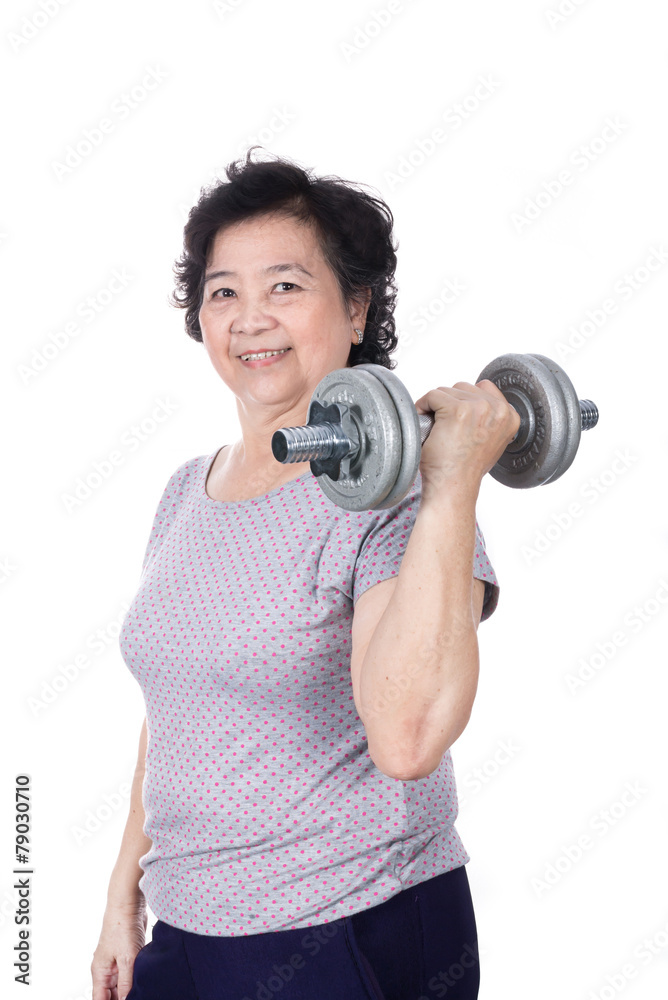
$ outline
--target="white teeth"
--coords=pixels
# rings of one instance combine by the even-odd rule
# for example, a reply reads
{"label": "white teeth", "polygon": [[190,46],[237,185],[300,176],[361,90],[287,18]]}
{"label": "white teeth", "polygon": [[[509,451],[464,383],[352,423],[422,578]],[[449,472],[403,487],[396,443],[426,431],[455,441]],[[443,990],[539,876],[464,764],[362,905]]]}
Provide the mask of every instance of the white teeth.
{"label": "white teeth", "polygon": [[279,351],[274,351],[255,354],[242,355],[241,359],[245,361],[248,360],[257,360],[262,359],[273,356],[279,354],[285,353],[290,348],[286,348]]}

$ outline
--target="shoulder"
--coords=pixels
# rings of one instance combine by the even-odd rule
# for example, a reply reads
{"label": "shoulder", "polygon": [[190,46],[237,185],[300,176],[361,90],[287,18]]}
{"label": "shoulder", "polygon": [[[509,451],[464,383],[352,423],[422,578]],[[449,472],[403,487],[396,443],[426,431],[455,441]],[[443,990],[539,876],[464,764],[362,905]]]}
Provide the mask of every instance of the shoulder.
{"label": "shoulder", "polygon": [[214,455],[210,454],[201,454],[185,460],[178,467],[172,474],[170,481],[178,484],[185,485],[197,479],[202,473],[207,465],[212,461]]}
{"label": "shoulder", "polygon": [[212,454],[201,454],[185,460],[172,472],[163,488],[162,496],[159,506],[163,508],[178,506],[193,488],[195,488],[212,458]]}

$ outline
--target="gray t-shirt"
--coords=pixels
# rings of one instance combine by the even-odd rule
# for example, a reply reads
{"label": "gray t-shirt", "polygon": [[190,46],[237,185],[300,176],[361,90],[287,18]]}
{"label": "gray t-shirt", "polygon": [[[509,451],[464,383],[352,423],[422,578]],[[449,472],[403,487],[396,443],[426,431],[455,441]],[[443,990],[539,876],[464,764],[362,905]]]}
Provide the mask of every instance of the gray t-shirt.
{"label": "gray t-shirt", "polygon": [[[327,499],[310,471],[260,497],[236,502],[215,501],[205,493],[205,480],[217,452],[187,460],[171,475],[156,511],[143,562],[138,590],[124,619],[119,641],[123,659],[143,690],[149,732],[143,798],[150,849],[139,861],[144,873],[139,884],[154,915],[170,925],[198,934],[229,937],[313,926],[367,909],[418,883],[466,863],[469,859],[454,826],[458,806],[450,751],[431,775],[416,782],[389,778],[375,767],[368,753],[365,732],[354,703],[350,672],[351,630],[355,600],[373,584],[396,575],[419,507],[421,475],[403,501],[387,511],[348,512]],[[478,524],[473,574],[487,583],[483,620],[497,607],[499,589]]]}

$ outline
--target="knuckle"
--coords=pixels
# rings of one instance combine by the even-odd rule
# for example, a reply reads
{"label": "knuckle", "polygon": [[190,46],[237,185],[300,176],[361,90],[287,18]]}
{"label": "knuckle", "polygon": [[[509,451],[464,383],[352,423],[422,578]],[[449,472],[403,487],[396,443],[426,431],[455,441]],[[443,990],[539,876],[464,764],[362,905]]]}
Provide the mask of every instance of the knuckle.
{"label": "knuckle", "polygon": [[477,408],[480,422],[486,426],[492,426],[498,419],[498,413],[497,409],[491,401],[483,398],[478,401]]}

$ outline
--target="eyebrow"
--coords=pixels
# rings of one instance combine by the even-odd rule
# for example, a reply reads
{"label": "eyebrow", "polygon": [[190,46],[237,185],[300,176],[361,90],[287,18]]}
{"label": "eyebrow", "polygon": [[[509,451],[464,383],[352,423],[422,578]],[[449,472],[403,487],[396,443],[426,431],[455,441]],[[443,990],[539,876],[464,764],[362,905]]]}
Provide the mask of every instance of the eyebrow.
{"label": "eyebrow", "polygon": [[[264,269],[263,273],[281,273],[289,271],[295,271],[300,272],[313,279],[313,275],[302,265],[296,262],[287,262],[285,263],[271,265]],[[204,284],[213,279],[220,277],[232,277],[236,276],[236,272],[225,270],[219,270],[211,272],[205,276]]]}

